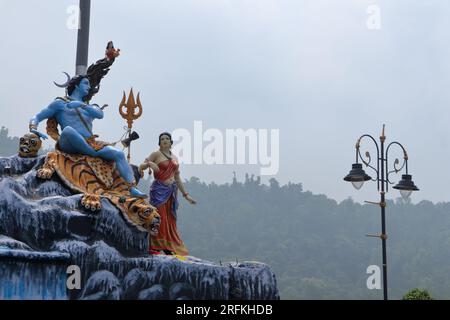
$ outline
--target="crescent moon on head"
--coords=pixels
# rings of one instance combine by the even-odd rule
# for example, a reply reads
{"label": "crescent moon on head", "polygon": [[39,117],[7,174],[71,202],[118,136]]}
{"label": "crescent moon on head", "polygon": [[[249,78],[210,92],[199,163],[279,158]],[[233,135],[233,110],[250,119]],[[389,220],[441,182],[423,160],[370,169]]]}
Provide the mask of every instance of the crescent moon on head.
{"label": "crescent moon on head", "polygon": [[71,78],[69,74],[67,72],[63,72],[66,76],[67,78],[66,83],[62,84],[59,84],[55,82],[54,83],[57,87],[64,88],[66,88],[67,87],[69,83]]}

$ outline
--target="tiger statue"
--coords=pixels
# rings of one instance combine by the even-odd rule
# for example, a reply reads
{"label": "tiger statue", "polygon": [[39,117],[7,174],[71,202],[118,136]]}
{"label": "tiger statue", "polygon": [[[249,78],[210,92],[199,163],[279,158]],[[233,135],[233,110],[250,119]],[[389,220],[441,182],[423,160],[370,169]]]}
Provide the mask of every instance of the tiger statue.
{"label": "tiger statue", "polygon": [[[139,228],[147,231],[153,236],[157,235],[160,223],[160,217],[156,209],[143,199],[130,196],[128,185],[116,171],[114,162],[109,162],[99,158],[76,154],[68,154],[60,151],[56,145],[56,150],[51,152],[47,153],[43,166],[37,170],[37,177],[41,179],[50,179],[55,172],[70,189],[75,192],[82,193],[81,205],[88,210],[95,211],[100,210],[102,206],[101,201],[102,197],[107,199],[119,209],[126,220]],[[57,133],[57,122],[53,119],[49,119],[47,123],[47,131],[50,136],[56,140],[60,137]]]}

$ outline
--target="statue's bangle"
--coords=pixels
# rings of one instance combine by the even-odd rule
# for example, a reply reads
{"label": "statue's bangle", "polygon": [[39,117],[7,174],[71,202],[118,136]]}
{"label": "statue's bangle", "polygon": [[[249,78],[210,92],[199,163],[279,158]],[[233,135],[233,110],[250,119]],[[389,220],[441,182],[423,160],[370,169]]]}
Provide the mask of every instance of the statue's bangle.
{"label": "statue's bangle", "polygon": [[185,198],[190,194],[186,192],[185,191],[182,195],[184,196],[182,197],[186,197]]}
{"label": "statue's bangle", "polygon": [[30,129],[34,128],[32,129],[37,129],[38,123],[37,119],[35,118],[37,117],[34,117],[30,119],[29,123],[29,127]]}

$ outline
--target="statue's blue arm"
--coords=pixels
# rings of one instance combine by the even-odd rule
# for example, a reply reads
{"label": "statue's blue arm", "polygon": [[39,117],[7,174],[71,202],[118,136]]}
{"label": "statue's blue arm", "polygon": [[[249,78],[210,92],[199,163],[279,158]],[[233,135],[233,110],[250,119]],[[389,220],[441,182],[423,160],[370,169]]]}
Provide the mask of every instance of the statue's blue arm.
{"label": "statue's blue arm", "polygon": [[81,108],[86,111],[91,118],[97,119],[101,119],[105,116],[103,110],[96,105],[90,105],[80,101],[72,101],[67,104],[67,108],[72,109]]}
{"label": "statue's blue arm", "polygon": [[95,105],[86,105],[84,108],[92,118],[99,119],[103,119],[104,115],[104,114],[103,110],[99,109],[101,108]]}
{"label": "statue's blue arm", "polygon": [[63,101],[59,100],[55,100],[48,106],[33,117],[30,120],[30,129],[32,128],[37,129],[38,126],[41,121],[49,118],[54,116],[58,111],[62,110],[64,106]]}

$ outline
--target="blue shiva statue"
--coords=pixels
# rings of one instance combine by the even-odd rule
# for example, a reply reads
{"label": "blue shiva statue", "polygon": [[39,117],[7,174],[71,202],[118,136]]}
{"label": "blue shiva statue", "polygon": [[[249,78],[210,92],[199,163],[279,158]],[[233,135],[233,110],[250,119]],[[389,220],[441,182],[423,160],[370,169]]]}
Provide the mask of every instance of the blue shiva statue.
{"label": "blue shiva statue", "polygon": [[31,132],[38,134],[41,138],[46,139],[46,135],[40,133],[37,129],[40,122],[46,119],[54,119],[56,122],[56,132],[58,123],[63,131],[56,138],[52,135],[57,141],[56,148],[61,151],[70,154],[81,154],[93,157],[99,157],[108,161],[114,161],[117,169],[119,173],[129,186],[131,196],[142,198],[148,197],[136,188],[135,176],[122,151],[105,142],[96,140],[98,136],[93,134],[92,129],[92,124],[95,119],[102,119],[104,115],[102,108],[95,104],[91,105],[89,102],[93,95],[99,91],[101,79],[108,73],[110,67],[119,53],[110,42],[107,49],[105,58],[98,61],[87,69],[86,75],[78,75],[72,78],[67,74],[68,80],[65,84],[57,86],[66,88],[66,97],[57,98],[48,106],[36,115],[30,120],[29,127]]}

